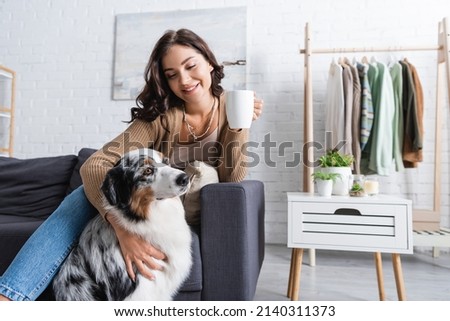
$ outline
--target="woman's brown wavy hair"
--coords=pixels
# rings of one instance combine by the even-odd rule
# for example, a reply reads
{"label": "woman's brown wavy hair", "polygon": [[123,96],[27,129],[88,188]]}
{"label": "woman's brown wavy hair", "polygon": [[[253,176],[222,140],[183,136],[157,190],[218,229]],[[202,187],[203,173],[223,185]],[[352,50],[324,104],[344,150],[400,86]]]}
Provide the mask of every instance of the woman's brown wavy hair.
{"label": "woman's brown wavy hair", "polygon": [[156,44],[151,54],[144,74],[145,86],[141,93],[136,98],[136,107],[131,108],[131,118],[130,122],[139,119],[151,122],[164,113],[170,108],[181,106],[184,102],[173,93],[169,86],[162,67],[162,59],[169,49],[174,45],[180,45],[190,47],[202,54],[207,61],[214,67],[211,73],[212,82],[211,89],[213,96],[218,97],[222,94],[223,90],[220,83],[224,76],[223,66],[219,65],[214,55],[205,41],[191,30],[185,29],[180,29],[176,31],[172,30],[166,31]]}

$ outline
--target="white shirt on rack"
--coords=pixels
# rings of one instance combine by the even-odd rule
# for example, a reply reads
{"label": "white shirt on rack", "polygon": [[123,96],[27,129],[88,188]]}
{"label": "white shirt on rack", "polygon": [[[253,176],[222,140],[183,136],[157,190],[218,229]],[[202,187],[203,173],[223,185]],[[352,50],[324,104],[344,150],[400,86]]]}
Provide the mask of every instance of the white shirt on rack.
{"label": "white shirt on rack", "polygon": [[[344,130],[345,128],[345,109],[343,89],[343,71],[341,66],[333,60],[330,66],[327,84],[325,112],[325,132],[331,132],[332,136],[331,146],[327,144],[326,148],[337,148],[339,142],[344,142],[345,134]],[[330,142],[326,143],[330,145]]]}

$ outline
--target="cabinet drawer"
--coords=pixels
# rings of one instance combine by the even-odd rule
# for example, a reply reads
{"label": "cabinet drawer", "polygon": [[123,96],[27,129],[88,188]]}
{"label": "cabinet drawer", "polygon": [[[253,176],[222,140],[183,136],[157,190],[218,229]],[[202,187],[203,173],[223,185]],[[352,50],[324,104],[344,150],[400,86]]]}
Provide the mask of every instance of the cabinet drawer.
{"label": "cabinet drawer", "polygon": [[288,242],[290,247],[349,250],[361,251],[399,253],[412,253],[412,246],[408,231],[412,228],[409,221],[410,209],[407,203],[403,204],[396,203],[378,204],[351,202],[340,202],[290,201],[288,208]]}

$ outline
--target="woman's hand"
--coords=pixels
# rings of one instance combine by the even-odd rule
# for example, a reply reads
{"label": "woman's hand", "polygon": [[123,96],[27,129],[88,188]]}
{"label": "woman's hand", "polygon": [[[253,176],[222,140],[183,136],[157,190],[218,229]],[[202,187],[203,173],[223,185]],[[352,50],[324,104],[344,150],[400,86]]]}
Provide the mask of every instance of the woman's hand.
{"label": "woman's hand", "polygon": [[166,258],[165,254],[158,250],[150,244],[138,236],[124,229],[112,217],[109,221],[113,227],[118,238],[122,254],[126,264],[127,272],[130,278],[135,282],[136,278],[134,267],[145,277],[151,280],[155,279],[154,275],[151,272],[151,270],[161,270],[162,266],[155,262],[155,259],[162,260]]}
{"label": "woman's hand", "polygon": [[254,104],[253,121],[257,120],[261,115],[263,110],[264,103],[262,99],[260,99],[256,98],[256,94],[255,93]]}

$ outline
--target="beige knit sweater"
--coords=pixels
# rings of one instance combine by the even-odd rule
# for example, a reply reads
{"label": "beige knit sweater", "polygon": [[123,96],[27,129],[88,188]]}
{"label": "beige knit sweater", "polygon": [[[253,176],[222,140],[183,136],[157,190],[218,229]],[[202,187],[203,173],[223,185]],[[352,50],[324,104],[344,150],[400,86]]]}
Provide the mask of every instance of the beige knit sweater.
{"label": "beige knit sweater", "polygon": [[[182,108],[171,108],[164,115],[151,122],[136,120],[123,132],[96,152],[85,162],[80,171],[86,195],[90,202],[95,206],[103,217],[106,213],[104,207],[102,195],[100,188],[108,170],[116,164],[125,153],[138,148],[149,148],[158,150],[169,158],[177,141],[182,124],[183,115]],[[248,140],[250,130],[244,129],[236,131],[229,128],[226,118],[223,95],[222,94],[219,110],[218,140],[220,144],[220,154],[217,165],[220,182],[235,182],[243,180],[246,174],[246,157],[242,148]]]}

